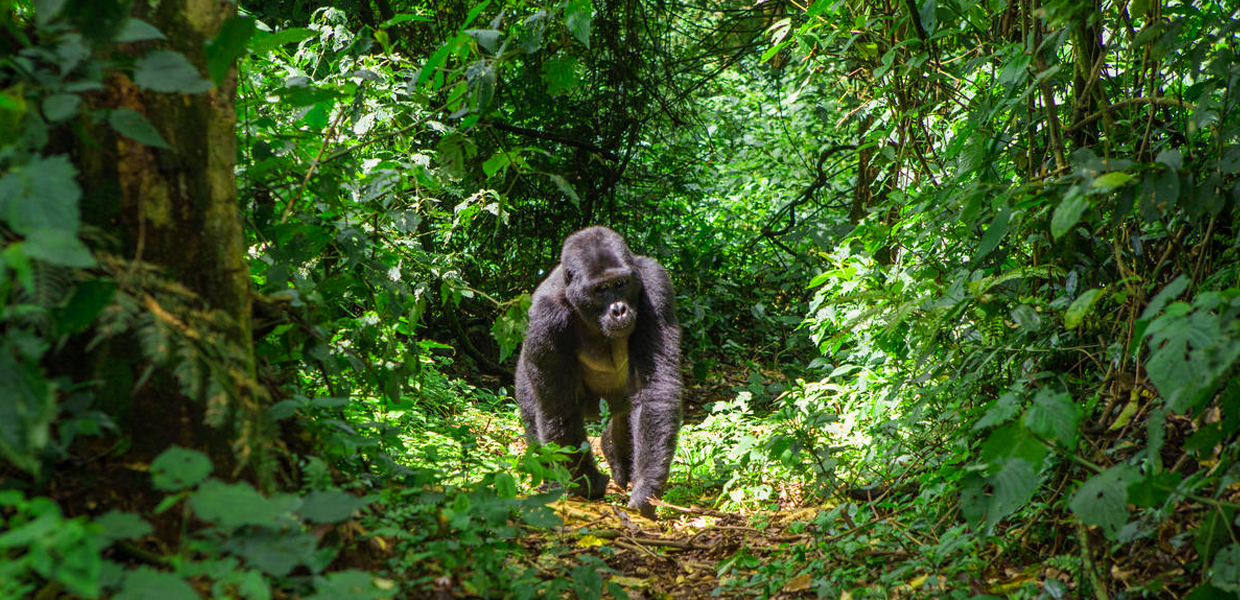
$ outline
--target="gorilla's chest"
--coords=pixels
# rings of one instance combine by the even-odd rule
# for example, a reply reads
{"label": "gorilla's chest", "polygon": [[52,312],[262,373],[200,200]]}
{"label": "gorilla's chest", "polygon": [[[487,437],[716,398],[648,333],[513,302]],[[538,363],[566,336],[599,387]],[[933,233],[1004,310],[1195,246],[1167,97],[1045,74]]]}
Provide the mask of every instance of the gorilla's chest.
{"label": "gorilla's chest", "polygon": [[586,345],[578,351],[578,361],[581,368],[583,386],[590,394],[610,400],[627,395],[630,373],[627,339],[608,344]]}

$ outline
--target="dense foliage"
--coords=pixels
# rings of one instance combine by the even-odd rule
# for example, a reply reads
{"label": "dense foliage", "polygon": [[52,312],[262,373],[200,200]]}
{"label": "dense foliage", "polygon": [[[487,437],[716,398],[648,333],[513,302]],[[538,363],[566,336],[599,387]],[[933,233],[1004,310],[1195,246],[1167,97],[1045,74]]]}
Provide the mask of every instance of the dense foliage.
{"label": "dense foliage", "polygon": [[[1240,595],[1240,383],[1240,239],[1234,223],[1240,194],[1240,21],[1231,2],[1006,0],[685,2],[678,0],[380,0],[199,3],[114,0],[0,0],[0,556],[0,597],[695,597],[699,596],[1228,598]],[[663,512],[666,539],[632,550],[638,533],[561,525],[573,518],[542,483],[564,481],[563,452],[525,444],[511,395],[511,373],[533,287],[556,261],[563,236],[592,222],[610,225],[673,273],[682,327],[687,415]],[[698,548],[709,523],[739,514],[764,541]],[[646,552],[665,570],[637,572],[629,556]],[[684,583],[702,568],[712,574],[705,589]],[[680,563],[671,553],[709,550]]]}

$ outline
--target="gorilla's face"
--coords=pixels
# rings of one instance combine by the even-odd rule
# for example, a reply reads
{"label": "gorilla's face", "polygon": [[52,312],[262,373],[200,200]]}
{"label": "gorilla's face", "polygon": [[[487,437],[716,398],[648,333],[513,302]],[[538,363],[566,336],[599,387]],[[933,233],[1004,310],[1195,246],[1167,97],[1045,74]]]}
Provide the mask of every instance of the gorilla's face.
{"label": "gorilla's face", "polygon": [[624,338],[631,334],[637,323],[637,302],[641,288],[641,282],[633,265],[632,256],[621,238],[605,229],[605,233],[588,230],[570,237],[565,243],[561,261],[567,285],[565,295],[587,328],[609,339]]}

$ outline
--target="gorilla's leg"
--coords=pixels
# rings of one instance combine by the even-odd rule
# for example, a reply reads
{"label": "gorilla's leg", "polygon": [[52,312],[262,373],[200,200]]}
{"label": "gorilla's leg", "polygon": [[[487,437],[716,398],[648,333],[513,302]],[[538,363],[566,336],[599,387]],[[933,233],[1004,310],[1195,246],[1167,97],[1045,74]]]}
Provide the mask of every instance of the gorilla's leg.
{"label": "gorilla's leg", "polygon": [[548,414],[544,411],[537,415],[536,425],[542,442],[554,442],[562,447],[573,450],[570,460],[570,469],[574,486],[573,493],[592,499],[598,499],[604,495],[608,478],[598,470],[588,444],[582,416],[579,409],[573,409],[561,414]]}
{"label": "gorilla's leg", "polygon": [[631,413],[612,414],[609,427],[603,432],[602,441],[602,448],[612,473],[612,478],[622,489],[626,487],[632,477],[633,451],[632,440]]}

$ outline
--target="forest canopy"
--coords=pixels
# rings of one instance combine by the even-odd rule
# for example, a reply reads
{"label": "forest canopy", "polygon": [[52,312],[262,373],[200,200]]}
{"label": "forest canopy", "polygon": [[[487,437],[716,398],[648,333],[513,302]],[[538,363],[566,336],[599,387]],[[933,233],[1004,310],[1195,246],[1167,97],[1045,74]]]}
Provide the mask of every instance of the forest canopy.
{"label": "forest canopy", "polygon": [[[1240,187],[1240,5],[1212,0],[480,0],[0,0],[0,598],[877,598],[1240,598],[1240,239],[1236,224]],[[667,486],[651,520],[625,508],[630,492],[614,484],[595,502],[563,495],[579,449],[526,441],[514,393],[514,374],[535,287],[556,267],[566,235],[603,224],[667,269],[675,292],[684,415]],[[612,415],[606,402],[586,430],[595,443]]]}

